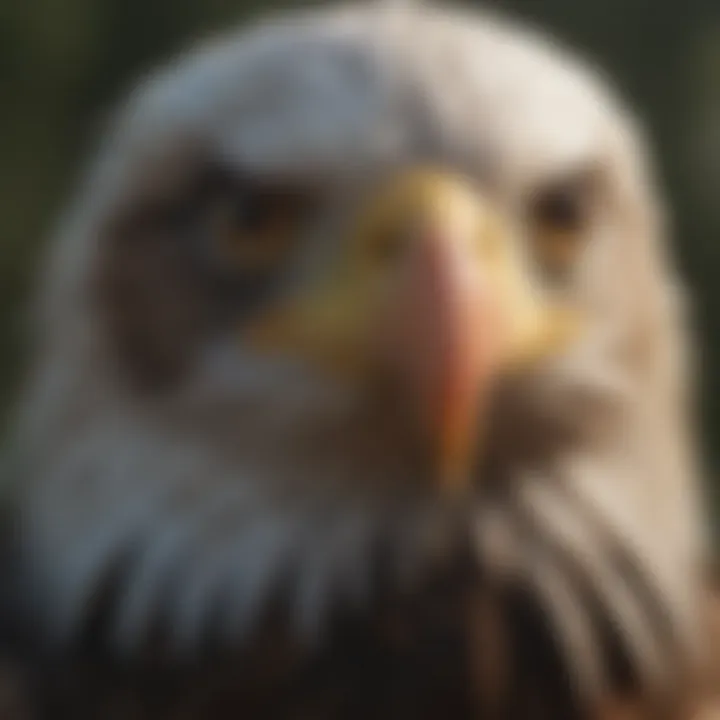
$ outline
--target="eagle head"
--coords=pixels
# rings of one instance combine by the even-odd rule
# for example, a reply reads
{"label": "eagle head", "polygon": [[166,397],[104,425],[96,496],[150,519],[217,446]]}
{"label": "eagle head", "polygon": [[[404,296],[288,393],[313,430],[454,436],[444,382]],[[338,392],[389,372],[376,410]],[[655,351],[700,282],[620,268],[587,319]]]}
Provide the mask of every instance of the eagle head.
{"label": "eagle head", "polygon": [[[32,599],[34,632],[55,648],[88,636],[114,651],[137,652],[159,634],[172,652],[197,652],[208,643],[244,648],[272,616],[303,649],[334,642],[337,617],[368,623],[386,608],[413,619],[418,637],[437,621],[431,613],[413,614],[431,587],[464,605],[440,614],[461,624],[465,643],[488,662],[473,676],[480,685],[501,665],[505,700],[563,686],[575,699],[628,691],[668,700],[683,682],[699,644],[696,609],[702,543],[686,411],[684,343],[679,283],[667,258],[652,171],[630,114],[593,70],[545,37],[496,17],[426,6],[369,3],[283,15],[213,40],[150,76],[118,113],[54,244],[41,296],[36,366],[23,407],[20,436],[25,472],[17,494],[23,520],[19,540],[25,597]],[[488,606],[495,620],[471,631]]]}

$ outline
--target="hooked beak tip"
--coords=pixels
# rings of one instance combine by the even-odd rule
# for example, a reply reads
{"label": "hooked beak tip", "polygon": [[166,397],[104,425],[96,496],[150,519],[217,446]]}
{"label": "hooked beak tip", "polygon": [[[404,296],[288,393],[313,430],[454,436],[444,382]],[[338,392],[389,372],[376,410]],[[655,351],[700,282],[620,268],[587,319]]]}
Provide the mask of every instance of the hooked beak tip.
{"label": "hooked beak tip", "polygon": [[435,234],[419,240],[408,258],[393,298],[390,315],[382,320],[384,327],[382,342],[386,359],[395,370],[397,379],[416,406],[423,434],[430,445],[442,485],[455,488],[466,485],[476,453],[481,419],[499,364],[502,341],[502,325],[492,288],[476,258],[466,256],[447,238]]}

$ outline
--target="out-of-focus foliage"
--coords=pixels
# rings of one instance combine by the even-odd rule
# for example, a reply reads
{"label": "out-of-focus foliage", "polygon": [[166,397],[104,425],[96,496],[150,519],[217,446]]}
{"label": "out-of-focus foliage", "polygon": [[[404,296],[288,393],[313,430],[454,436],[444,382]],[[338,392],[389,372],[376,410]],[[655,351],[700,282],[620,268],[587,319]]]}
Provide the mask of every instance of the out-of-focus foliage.
{"label": "out-of-focus foliage", "polygon": [[[194,39],[281,3],[250,0],[4,0],[0,6],[0,218],[0,409],[4,417],[21,376],[23,351],[27,344],[25,306],[38,252],[48,237],[60,206],[67,200],[84,158],[90,154],[105,116],[140,73]],[[539,22],[604,66],[645,122],[661,160],[660,169],[674,210],[678,257],[695,299],[705,374],[703,395],[708,454],[715,468],[720,462],[720,374],[714,371],[720,364],[720,205],[714,196],[720,192],[720,3],[716,0],[499,0],[492,4]]]}

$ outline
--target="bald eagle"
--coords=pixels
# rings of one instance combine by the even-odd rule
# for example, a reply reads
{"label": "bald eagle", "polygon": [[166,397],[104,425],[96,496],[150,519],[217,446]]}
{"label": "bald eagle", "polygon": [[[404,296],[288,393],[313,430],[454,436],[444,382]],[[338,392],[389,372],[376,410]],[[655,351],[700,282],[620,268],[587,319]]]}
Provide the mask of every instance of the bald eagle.
{"label": "bald eagle", "polygon": [[494,17],[425,5],[369,3],[283,15],[216,39],[162,68],[139,86],[116,117],[55,239],[42,284],[36,332],[36,359],[18,419],[17,462],[3,555],[6,647],[23,685],[26,717],[75,718],[645,718],[692,719],[706,668],[706,554],[691,426],[682,288],[670,261],[652,168],[634,119],[594,70],[540,34]]}

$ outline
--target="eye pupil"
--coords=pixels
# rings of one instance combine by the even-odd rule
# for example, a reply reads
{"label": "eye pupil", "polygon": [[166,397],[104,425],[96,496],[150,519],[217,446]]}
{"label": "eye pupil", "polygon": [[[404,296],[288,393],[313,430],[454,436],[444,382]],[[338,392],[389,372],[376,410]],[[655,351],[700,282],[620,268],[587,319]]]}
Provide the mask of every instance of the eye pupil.
{"label": "eye pupil", "polygon": [[558,230],[574,231],[580,229],[585,217],[585,207],[577,191],[572,188],[557,188],[546,192],[537,199],[534,213],[538,221],[545,226]]}
{"label": "eye pupil", "polygon": [[583,170],[543,188],[531,200],[531,210],[534,220],[540,227],[554,231],[576,233],[582,230],[589,219],[596,195],[598,176],[594,168],[587,168]]}
{"label": "eye pupil", "polygon": [[294,216],[293,209],[284,196],[273,196],[269,194],[247,195],[236,203],[234,220],[238,231],[250,235],[262,235],[273,229],[277,225],[290,216]]}

